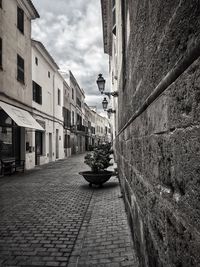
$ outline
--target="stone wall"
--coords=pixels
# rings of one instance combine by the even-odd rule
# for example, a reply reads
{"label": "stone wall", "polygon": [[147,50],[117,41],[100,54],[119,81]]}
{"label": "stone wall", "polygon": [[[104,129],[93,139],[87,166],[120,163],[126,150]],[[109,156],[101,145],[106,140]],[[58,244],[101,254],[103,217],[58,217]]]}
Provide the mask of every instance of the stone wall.
{"label": "stone wall", "polygon": [[161,267],[193,267],[200,266],[200,145],[200,62],[199,58],[200,44],[200,2],[196,0],[172,0],[162,1],[128,0],[127,5],[127,18],[130,18],[130,32],[127,37],[126,58],[127,77],[125,85],[121,79],[121,88],[119,96],[119,134],[116,140],[116,152],[118,160],[119,175],[135,243],[140,259],[140,266]]}

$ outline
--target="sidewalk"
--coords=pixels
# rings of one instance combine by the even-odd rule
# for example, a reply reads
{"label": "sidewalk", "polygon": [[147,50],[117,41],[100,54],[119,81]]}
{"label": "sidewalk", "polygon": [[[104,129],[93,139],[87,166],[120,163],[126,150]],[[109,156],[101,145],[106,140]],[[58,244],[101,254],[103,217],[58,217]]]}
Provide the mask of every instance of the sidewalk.
{"label": "sidewalk", "polygon": [[117,178],[111,178],[111,180],[101,188],[97,188],[93,189],[93,195],[79,234],[68,265],[69,267],[100,266],[114,267],[127,266],[137,267],[138,263],[137,258],[134,253],[131,240],[131,234],[127,224],[127,220],[124,208],[123,200],[120,196],[119,184]]}
{"label": "sidewalk", "polygon": [[122,198],[119,197],[120,193],[118,181],[116,177],[112,177],[102,188],[90,188],[87,182],[77,173],[88,168],[83,162],[83,155],[78,155],[73,157],[43,166],[36,170],[21,174],[0,178],[0,266],[4,267],[25,266],[46,266],[50,267],[57,266],[128,266],[137,267],[138,265],[130,239],[131,235],[128,227]]}

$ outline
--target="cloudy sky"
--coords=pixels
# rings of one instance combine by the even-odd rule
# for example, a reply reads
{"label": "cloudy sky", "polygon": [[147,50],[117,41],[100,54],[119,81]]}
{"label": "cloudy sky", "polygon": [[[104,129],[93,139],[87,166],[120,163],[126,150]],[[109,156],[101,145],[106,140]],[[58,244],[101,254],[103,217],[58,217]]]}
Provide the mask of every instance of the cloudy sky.
{"label": "cloudy sky", "polygon": [[41,17],[33,22],[33,30],[32,34],[33,38],[43,43],[54,59],[59,66],[61,70],[68,70],[70,69],[76,78],[81,88],[83,88],[86,94],[86,103],[89,105],[96,105],[101,112],[102,109],[101,104],[103,97],[99,94],[96,83],[96,80],[99,73],[103,73],[104,77],[107,81],[108,85],[108,56],[104,54],[103,49],[102,26],[100,0],[32,0]]}

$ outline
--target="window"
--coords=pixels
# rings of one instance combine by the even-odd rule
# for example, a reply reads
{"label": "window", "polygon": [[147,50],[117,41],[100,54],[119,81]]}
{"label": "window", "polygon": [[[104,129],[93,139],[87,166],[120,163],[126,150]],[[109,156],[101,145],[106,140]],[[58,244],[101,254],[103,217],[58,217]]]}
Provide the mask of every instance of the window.
{"label": "window", "polygon": [[36,131],[35,134],[35,145],[36,153],[39,157],[39,155],[43,155],[43,133],[39,131]]}
{"label": "window", "polygon": [[93,127],[91,127],[91,133],[94,134],[95,134],[95,128]]}
{"label": "window", "polygon": [[75,125],[74,116],[74,111],[72,111],[72,125]]}
{"label": "window", "polygon": [[71,121],[71,115],[70,110],[67,109],[63,107],[63,110],[64,124],[65,129],[66,127],[70,127]]}
{"label": "window", "polygon": [[72,99],[74,99],[74,89],[72,87]]}
{"label": "window", "polygon": [[82,125],[82,118],[78,113],[77,116],[77,125]]}
{"label": "window", "polygon": [[77,96],[77,104],[81,109],[81,102],[79,98]]}
{"label": "window", "polygon": [[58,89],[58,105],[61,105],[61,98],[60,89]]}
{"label": "window", "polygon": [[64,148],[70,148],[70,135],[65,134],[64,144]]}
{"label": "window", "polygon": [[17,28],[21,31],[19,32],[24,33],[24,11],[20,8],[18,6],[17,11]]}
{"label": "window", "polygon": [[113,34],[117,35],[116,34],[116,5],[115,0],[113,0],[112,3],[112,30]]}
{"label": "window", "polygon": [[17,55],[17,80],[24,83],[24,77],[25,79],[24,74],[24,60],[21,56]]}
{"label": "window", "polygon": [[0,69],[2,69],[2,38],[0,38]]}
{"label": "window", "polygon": [[35,57],[35,64],[38,65],[38,59],[39,58]]}
{"label": "window", "polygon": [[33,88],[33,101],[37,102],[38,104],[42,104],[42,87],[35,82],[34,81],[32,82]]}
{"label": "window", "polygon": [[48,76],[50,79],[50,71],[48,71]]}

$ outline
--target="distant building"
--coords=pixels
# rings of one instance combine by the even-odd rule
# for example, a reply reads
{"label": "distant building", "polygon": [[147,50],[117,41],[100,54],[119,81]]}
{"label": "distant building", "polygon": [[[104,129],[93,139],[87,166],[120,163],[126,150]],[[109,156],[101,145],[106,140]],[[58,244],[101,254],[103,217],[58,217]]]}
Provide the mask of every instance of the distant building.
{"label": "distant building", "polygon": [[71,89],[69,85],[68,85],[66,81],[64,81],[63,96],[64,101],[63,104],[63,108],[64,126],[64,145],[65,157],[67,157],[71,156]]}
{"label": "distant building", "polygon": [[84,105],[85,95],[84,91],[80,87],[76,81],[74,84],[74,86],[76,90],[76,113],[77,119],[76,123],[77,137],[77,153],[81,153],[85,152],[85,144],[86,126],[86,121],[84,120],[85,116],[85,109]]}
{"label": "distant building", "polygon": [[86,125],[86,121],[84,120],[85,116],[85,110],[84,103],[85,95],[84,91],[80,87],[76,79],[71,71],[68,71],[70,72],[64,74],[65,79],[68,84],[69,84],[70,90],[70,100],[71,120],[71,153],[74,154],[81,153],[85,152],[85,145]]}
{"label": "distant building", "polygon": [[85,140],[85,147],[86,151],[90,150],[90,147],[91,149],[93,143],[92,142],[92,112],[88,105],[85,102],[84,106],[85,112],[85,125],[86,129],[85,133],[86,131]]}
{"label": "distant building", "polygon": [[97,145],[106,142],[111,142],[111,129],[110,124],[107,118],[106,118],[95,112],[95,142]]}

